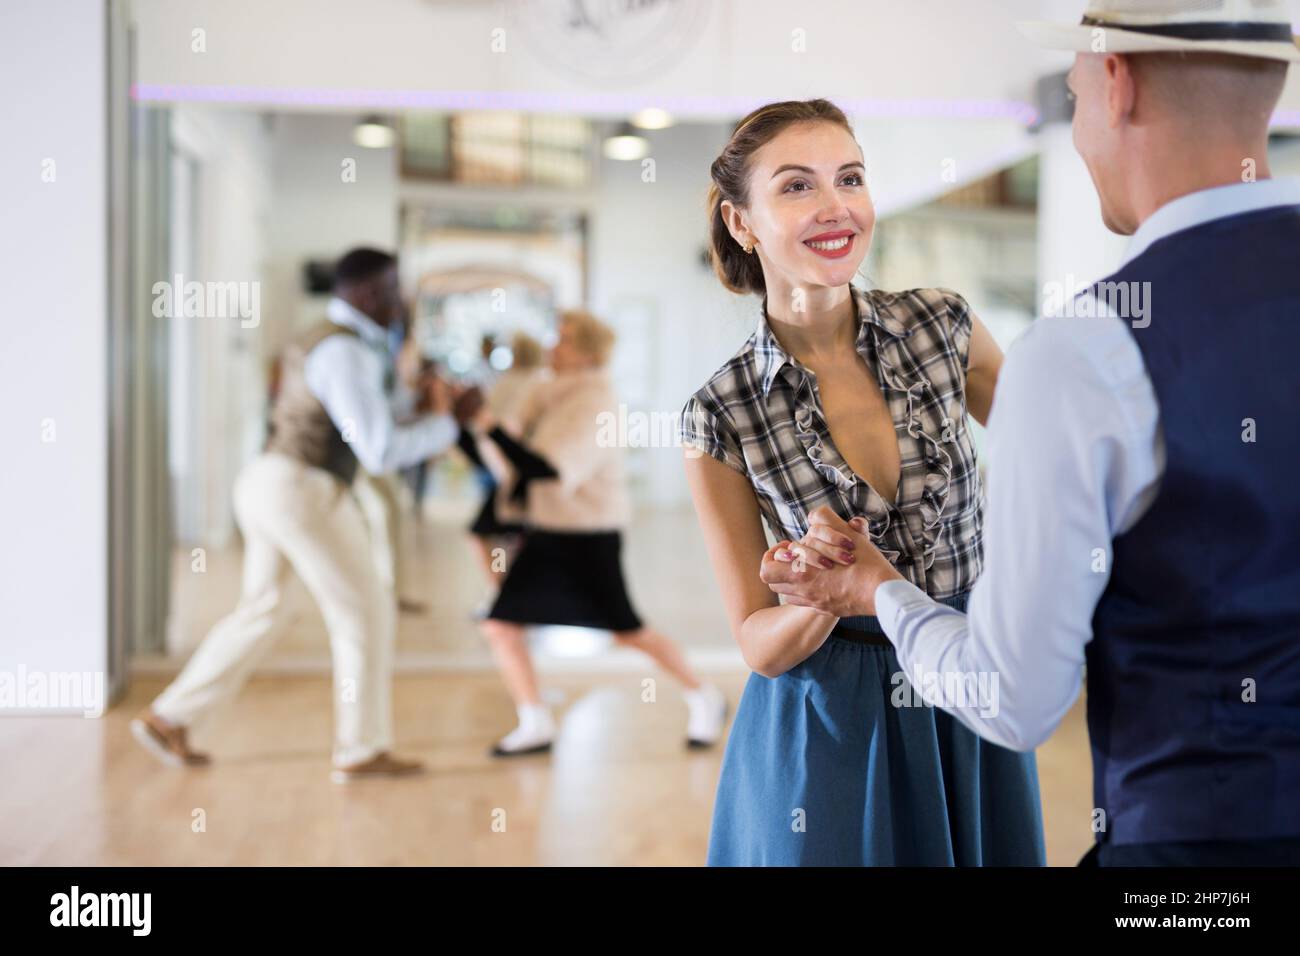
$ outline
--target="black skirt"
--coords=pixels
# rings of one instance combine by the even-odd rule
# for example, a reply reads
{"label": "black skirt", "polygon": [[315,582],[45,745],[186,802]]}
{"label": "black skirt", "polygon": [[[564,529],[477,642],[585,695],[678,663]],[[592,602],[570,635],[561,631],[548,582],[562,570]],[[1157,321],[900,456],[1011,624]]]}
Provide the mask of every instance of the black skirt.
{"label": "black skirt", "polygon": [[621,631],[638,629],[643,625],[631,604],[623,577],[620,558],[621,536],[618,531],[588,532],[534,531],[526,532],[521,549],[514,559],[488,618],[525,624],[553,624]]}

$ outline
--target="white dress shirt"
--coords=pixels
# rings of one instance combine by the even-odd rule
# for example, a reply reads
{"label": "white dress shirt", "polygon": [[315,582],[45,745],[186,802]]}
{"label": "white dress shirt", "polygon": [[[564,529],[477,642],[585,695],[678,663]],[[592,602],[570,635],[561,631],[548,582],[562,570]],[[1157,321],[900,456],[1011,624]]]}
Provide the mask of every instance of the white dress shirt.
{"label": "white dress shirt", "polygon": [[[1049,737],[1078,696],[1094,610],[1109,580],[1113,539],[1133,526],[1154,500],[1164,468],[1165,451],[1154,389],[1131,331],[1110,311],[1097,318],[1080,317],[1077,307],[1070,316],[1040,318],[1011,346],[1000,374],[986,438],[989,459],[984,568],[972,591],[967,614],[939,604],[907,581],[888,581],[876,591],[877,614],[910,683],[928,701],[944,707],[978,735],[1014,750],[1032,750]],[[1144,221],[1131,240],[1123,261],[1128,263],[1160,238],[1216,219],[1277,206],[1300,205],[1300,180],[1264,180],[1205,190],[1172,200]]]}
{"label": "white dress shirt", "polygon": [[337,296],[328,302],[327,319],[356,332],[359,338],[334,334],[312,349],[304,363],[304,375],[308,388],[324,406],[331,420],[349,443],[361,466],[370,474],[383,474],[421,462],[448,449],[458,438],[458,426],[451,414],[428,415],[408,424],[398,424],[394,416],[404,404],[401,394],[385,390],[385,370],[391,362],[387,332],[377,323]]}

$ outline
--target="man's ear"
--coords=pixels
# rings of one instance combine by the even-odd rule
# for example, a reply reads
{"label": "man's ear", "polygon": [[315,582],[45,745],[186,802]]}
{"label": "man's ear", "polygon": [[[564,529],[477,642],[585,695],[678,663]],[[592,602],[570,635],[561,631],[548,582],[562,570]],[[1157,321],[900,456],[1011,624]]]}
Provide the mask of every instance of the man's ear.
{"label": "man's ear", "polygon": [[1105,79],[1107,122],[1109,127],[1114,128],[1127,121],[1133,112],[1136,99],[1135,79],[1131,59],[1127,56],[1120,54],[1109,54],[1104,57],[1103,68]]}

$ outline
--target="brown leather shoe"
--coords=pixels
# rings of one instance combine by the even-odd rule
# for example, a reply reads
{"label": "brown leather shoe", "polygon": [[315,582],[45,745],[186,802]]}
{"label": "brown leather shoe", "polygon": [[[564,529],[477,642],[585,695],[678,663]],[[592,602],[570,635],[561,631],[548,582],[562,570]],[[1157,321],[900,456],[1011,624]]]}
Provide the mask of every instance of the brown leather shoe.
{"label": "brown leather shoe", "polygon": [[186,727],[173,726],[156,715],[151,708],[147,708],[131,721],[130,728],[135,739],[147,750],[166,765],[176,767],[191,766],[207,766],[211,761],[208,755],[191,749],[188,744]]}
{"label": "brown leather shoe", "polygon": [[387,750],[364,762],[336,768],[331,772],[331,779],[337,783],[346,783],[377,778],[413,776],[424,772],[425,767],[422,762],[415,760],[406,760],[395,757]]}

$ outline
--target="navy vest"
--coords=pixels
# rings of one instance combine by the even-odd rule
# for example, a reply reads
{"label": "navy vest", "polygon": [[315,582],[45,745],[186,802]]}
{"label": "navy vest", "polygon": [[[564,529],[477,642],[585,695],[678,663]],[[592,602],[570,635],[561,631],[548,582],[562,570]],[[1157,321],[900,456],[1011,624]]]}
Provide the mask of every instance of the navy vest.
{"label": "navy vest", "polygon": [[1166,467],[1154,504],[1134,527],[1114,540],[1111,577],[1095,612],[1087,656],[1087,717],[1093,759],[1095,807],[1105,811],[1103,839],[1119,844],[1300,837],[1300,207],[1285,206],[1224,218],[1161,239],[1103,283],[1149,283],[1149,326],[1131,329],[1155,389],[1167,451]]}

